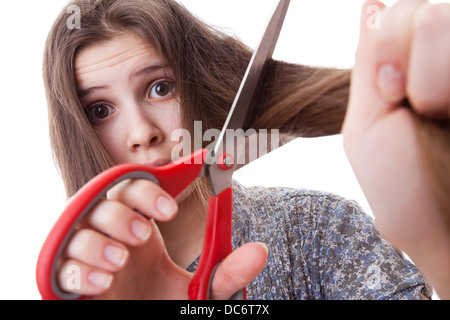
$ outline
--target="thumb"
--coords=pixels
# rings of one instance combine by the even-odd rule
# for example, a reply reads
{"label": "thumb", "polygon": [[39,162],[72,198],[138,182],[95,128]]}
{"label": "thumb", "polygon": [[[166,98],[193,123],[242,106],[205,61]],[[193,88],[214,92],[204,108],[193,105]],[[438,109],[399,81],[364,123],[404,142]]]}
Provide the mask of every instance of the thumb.
{"label": "thumb", "polygon": [[268,249],[266,245],[261,243],[248,243],[232,252],[219,266],[214,276],[211,286],[211,299],[216,300],[228,300],[233,294],[246,287],[249,283],[255,279],[265,266],[267,262],[268,253]]}

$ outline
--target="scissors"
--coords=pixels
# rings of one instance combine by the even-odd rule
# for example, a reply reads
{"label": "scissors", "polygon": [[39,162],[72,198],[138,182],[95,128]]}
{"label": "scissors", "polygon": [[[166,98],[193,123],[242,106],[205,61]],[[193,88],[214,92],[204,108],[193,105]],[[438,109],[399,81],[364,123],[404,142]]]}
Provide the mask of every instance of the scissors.
{"label": "scissors", "polygon": [[[232,189],[230,185],[233,173],[238,167],[237,161],[245,150],[245,145],[234,143],[236,135],[244,135],[243,129],[251,116],[264,84],[267,71],[267,63],[271,58],[279,36],[291,0],[280,0],[257,49],[252,57],[222,130],[212,149],[200,149],[185,157],[161,167],[153,167],[137,164],[121,164],[104,171],[95,177],[79,190],[69,202],[45,240],[37,261],[36,278],[39,291],[44,300],[68,300],[83,299],[81,295],[65,292],[59,287],[57,272],[59,259],[78,224],[101,199],[106,197],[107,191],[122,181],[130,179],[147,179],[157,184],[174,198],[186,188],[198,177],[207,177],[209,182],[212,194],[209,200],[206,227],[203,246],[197,269],[189,285],[188,295],[191,300],[205,300],[209,298],[210,288],[215,271],[219,265],[232,251]],[[246,293],[243,288],[230,299],[246,299]]]}

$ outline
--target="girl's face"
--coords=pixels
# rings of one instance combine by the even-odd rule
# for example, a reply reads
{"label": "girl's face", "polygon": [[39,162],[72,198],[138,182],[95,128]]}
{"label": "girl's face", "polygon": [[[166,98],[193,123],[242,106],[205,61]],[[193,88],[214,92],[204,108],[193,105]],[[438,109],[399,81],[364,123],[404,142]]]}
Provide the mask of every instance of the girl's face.
{"label": "girl's face", "polygon": [[80,100],[89,120],[98,133],[99,138],[108,150],[116,163],[123,163],[128,162],[155,165],[162,165],[171,161],[171,153],[177,142],[171,141],[172,132],[180,126],[180,112],[176,97],[175,88],[172,71],[165,65],[162,59],[152,47],[138,37],[128,34],[119,36],[107,42],[94,45],[80,51],[77,55],[75,61],[75,74]]}

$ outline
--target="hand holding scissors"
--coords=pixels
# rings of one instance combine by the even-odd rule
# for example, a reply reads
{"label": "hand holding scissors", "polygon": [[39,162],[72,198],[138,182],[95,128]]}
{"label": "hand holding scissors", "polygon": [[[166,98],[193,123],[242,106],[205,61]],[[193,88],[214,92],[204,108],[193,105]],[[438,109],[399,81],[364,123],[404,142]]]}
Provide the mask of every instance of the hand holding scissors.
{"label": "hand holding scissors", "polygon": [[[135,164],[122,164],[105,171],[85,185],[71,200],[49,234],[43,246],[38,260],[36,272],[38,287],[44,299],[77,299],[81,296],[65,292],[59,287],[57,278],[58,262],[67,244],[80,222],[100,200],[106,197],[106,192],[122,181],[130,179],[145,179],[156,183],[171,196],[175,197],[186,188],[199,176],[207,177],[213,194],[209,201],[204,242],[199,264],[189,287],[189,298],[194,299],[208,299],[212,280],[218,265],[232,252],[231,239],[232,199],[231,178],[238,165],[236,161],[241,158],[246,145],[235,144],[234,139],[239,129],[246,129],[248,119],[252,115],[256,100],[263,86],[267,68],[267,62],[271,57],[289,5],[290,0],[281,0],[269,24],[258,49],[254,53],[222,131],[214,146],[214,150],[200,149],[189,156],[162,167],[152,167]],[[245,298],[245,289],[237,293],[233,298]],[[234,135],[229,135],[230,130]]]}

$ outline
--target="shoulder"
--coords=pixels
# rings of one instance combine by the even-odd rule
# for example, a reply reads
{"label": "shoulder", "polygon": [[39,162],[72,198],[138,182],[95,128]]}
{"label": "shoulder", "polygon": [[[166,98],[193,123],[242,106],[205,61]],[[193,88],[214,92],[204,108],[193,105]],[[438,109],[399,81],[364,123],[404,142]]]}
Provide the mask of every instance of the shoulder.
{"label": "shoulder", "polygon": [[255,187],[245,188],[237,183],[233,183],[234,199],[234,212],[233,231],[237,247],[244,242],[260,241],[267,244],[271,252],[268,264],[268,270],[264,277],[269,277],[271,283],[291,283],[293,287],[302,287],[299,291],[284,292],[281,284],[279,293],[285,298],[294,292],[296,298],[333,299],[359,299],[420,298],[428,289],[422,277],[413,264],[403,258],[382,236],[371,217],[365,213],[357,203],[337,195],[324,192],[300,189]]}
{"label": "shoulder", "polygon": [[254,187],[246,188],[236,182],[233,182],[233,204],[236,214],[246,219],[258,218],[258,220],[273,219],[279,218],[287,221],[293,219],[298,222],[300,217],[305,224],[327,224],[331,222],[338,222],[338,224],[346,224],[354,220],[364,223],[371,223],[371,219],[361,208],[356,202],[331,193],[320,191],[279,187]]}
{"label": "shoulder", "polygon": [[[285,237],[289,243],[301,243],[304,249],[309,248],[320,247],[322,251],[326,248],[330,250],[342,250],[352,246],[353,241],[359,243],[364,239],[370,239],[370,242],[381,241],[379,233],[370,216],[366,214],[356,202],[331,193],[304,189],[254,187],[246,188],[234,182],[233,191],[234,228],[239,229],[252,230],[252,234],[243,234],[247,241],[279,242]],[[308,250],[302,252],[308,255]]]}
{"label": "shoulder", "polygon": [[[233,244],[236,248],[247,242],[263,242],[269,247],[269,259],[266,267],[248,289],[248,294],[254,298],[259,299],[324,299],[321,279],[324,268],[328,268],[326,252],[336,236],[333,234],[336,227],[332,221],[339,220],[338,216],[345,216],[347,221],[352,220],[352,215],[364,215],[356,204],[341,197],[330,193],[302,189],[257,187],[245,188],[237,183],[233,183]],[[266,287],[267,282],[272,285]]]}

